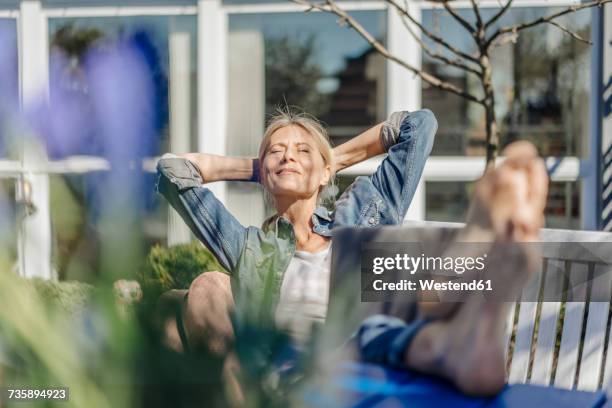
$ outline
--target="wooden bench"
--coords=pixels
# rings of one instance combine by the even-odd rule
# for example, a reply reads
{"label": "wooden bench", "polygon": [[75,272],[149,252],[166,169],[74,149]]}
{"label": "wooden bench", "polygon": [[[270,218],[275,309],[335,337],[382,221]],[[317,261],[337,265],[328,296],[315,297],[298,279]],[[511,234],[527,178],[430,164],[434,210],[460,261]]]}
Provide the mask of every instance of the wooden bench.
{"label": "wooden bench", "polygon": [[[508,317],[506,337],[509,363],[508,377],[510,383],[526,383],[548,385],[569,389],[596,390],[609,383],[612,372],[612,335],[610,327],[612,264],[597,262],[589,251],[567,250],[572,246],[544,246],[542,252],[543,258],[542,267],[546,268],[547,274],[540,274],[523,290],[522,299],[539,299],[540,301],[518,301]],[[597,242],[600,250],[612,253],[612,233],[564,230],[542,229],[540,238],[542,242],[554,243],[577,242]],[[556,271],[566,273],[570,283],[585,282],[591,277],[596,276],[580,290],[574,292],[572,301],[541,301],[541,292],[562,281],[547,271]],[[463,224],[432,222],[405,222],[405,226],[433,229],[449,229],[460,228]],[[591,298],[608,300],[590,302]],[[580,246],[574,245],[574,250]]]}

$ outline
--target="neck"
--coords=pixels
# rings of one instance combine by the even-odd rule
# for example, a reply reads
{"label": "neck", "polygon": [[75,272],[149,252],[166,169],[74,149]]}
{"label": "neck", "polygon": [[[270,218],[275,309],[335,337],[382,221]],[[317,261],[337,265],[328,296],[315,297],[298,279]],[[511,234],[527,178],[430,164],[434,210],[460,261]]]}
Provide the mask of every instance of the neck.
{"label": "neck", "polygon": [[277,214],[289,220],[293,226],[298,245],[303,242],[307,242],[311,234],[315,234],[312,231],[312,222],[311,218],[317,206],[317,198],[316,195],[309,198],[303,199],[276,197],[276,206]]}

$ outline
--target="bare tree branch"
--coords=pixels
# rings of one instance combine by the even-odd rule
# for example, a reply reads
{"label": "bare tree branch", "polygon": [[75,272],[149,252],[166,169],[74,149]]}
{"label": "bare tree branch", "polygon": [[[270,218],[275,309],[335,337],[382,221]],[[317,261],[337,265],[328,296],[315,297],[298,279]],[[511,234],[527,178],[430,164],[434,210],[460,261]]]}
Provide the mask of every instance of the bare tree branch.
{"label": "bare tree branch", "polygon": [[398,4],[396,0],[385,0],[390,4],[395,7],[398,12],[405,17],[412,23],[420,29],[420,31],[433,41],[443,46],[452,52],[460,57],[468,60],[477,64],[479,64],[478,59],[460,50],[453,46],[449,43],[426,28],[409,13],[407,9]]}
{"label": "bare tree branch", "polygon": [[518,35],[519,36],[517,32],[512,32],[510,33],[506,33],[496,39],[494,43],[490,44],[490,47],[496,47],[504,45],[511,42],[512,43],[516,43],[518,39]]}
{"label": "bare tree branch", "polygon": [[482,28],[483,28],[483,22],[480,11],[477,4],[476,5],[476,0],[470,0],[474,13],[476,17],[476,25],[478,33],[480,33]]}
{"label": "bare tree branch", "polygon": [[457,13],[449,4],[449,0],[443,0],[442,2],[443,6],[449,14],[467,30],[473,35],[475,34],[476,30],[476,29]]}
{"label": "bare tree branch", "polygon": [[420,46],[425,53],[432,58],[443,62],[447,64],[472,73],[479,76],[483,73],[471,67],[466,64],[461,60],[457,59],[451,59],[443,55],[432,50],[414,31],[410,26],[403,15],[398,10],[398,14],[400,14],[402,23],[411,35]]}
{"label": "bare tree branch", "polygon": [[513,1],[514,0],[508,0],[506,4],[489,20],[485,23],[485,25],[484,29],[486,30],[496,22],[510,7]]}
{"label": "bare tree branch", "polygon": [[541,24],[548,23],[557,18],[569,13],[575,12],[579,10],[603,5],[604,4],[612,2],[612,0],[597,0],[577,5],[573,5],[566,8],[561,11],[552,14],[548,16],[538,18],[531,21],[498,29],[487,41],[486,47],[489,47],[497,37],[506,33],[515,32]]}
{"label": "bare tree branch", "polygon": [[326,0],[325,5],[313,3],[308,0],[293,0],[297,3],[309,7],[309,8],[332,13],[340,17],[341,22],[345,23],[356,31],[377,51],[388,60],[395,62],[413,73],[429,84],[442,90],[450,92],[476,103],[482,104],[483,100],[458,87],[442,80],[433,75],[426,72],[411,65],[392,54],[377,40],[358,22],[337,5],[333,0]]}
{"label": "bare tree branch", "polygon": [[592,45],[592,42],[583,38],[576,33],[568,29],[560,24],[555,22],[556,21],[548,21],[548,24],[550,24],[558,28],[575,39],[583,42],[587,44]]}

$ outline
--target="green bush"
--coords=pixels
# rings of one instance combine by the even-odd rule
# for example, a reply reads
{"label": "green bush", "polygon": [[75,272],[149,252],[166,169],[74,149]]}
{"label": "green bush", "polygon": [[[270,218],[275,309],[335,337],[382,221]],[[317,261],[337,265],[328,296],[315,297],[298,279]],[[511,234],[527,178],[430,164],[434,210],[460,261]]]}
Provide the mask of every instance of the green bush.
{"label": "green bush", "polygon": [[140,280],[144,287],[150,289],[161,292],[173,289],[187,289],[195,278],[202,273],[208,271],[225,271],[210,252],[199,243],[186,244],[169,247],[164,247],[157,245],[152,248],[147,258],[147,262]]}

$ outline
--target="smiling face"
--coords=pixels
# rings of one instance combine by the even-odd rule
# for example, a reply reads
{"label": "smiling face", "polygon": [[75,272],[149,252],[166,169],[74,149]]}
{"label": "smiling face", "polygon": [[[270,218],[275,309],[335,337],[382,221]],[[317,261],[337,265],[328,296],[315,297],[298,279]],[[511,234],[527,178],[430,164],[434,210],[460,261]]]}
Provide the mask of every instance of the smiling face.
{"label": "smiling face", "polygon": [[302,127],[297,125],[288,125],[278,129],[270,136],[261,161],[261,181],[265,189],[275,198],[290,197],[304,199],[318,196],[320,189],[329,183],[331,175],[331,166],[326,163],[312,135]]}

